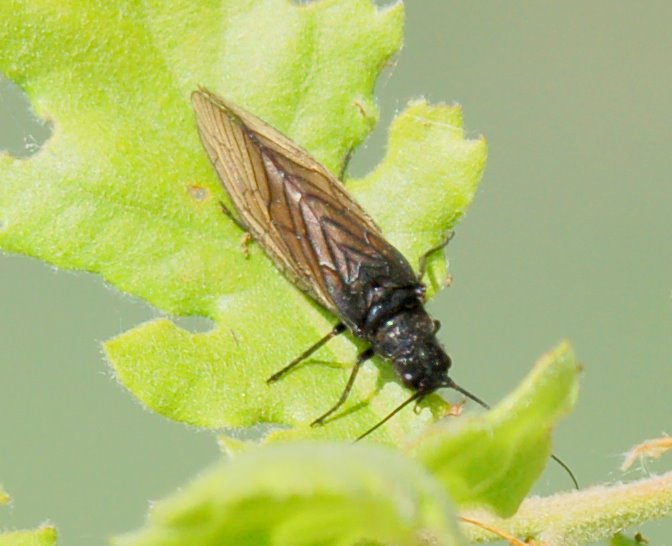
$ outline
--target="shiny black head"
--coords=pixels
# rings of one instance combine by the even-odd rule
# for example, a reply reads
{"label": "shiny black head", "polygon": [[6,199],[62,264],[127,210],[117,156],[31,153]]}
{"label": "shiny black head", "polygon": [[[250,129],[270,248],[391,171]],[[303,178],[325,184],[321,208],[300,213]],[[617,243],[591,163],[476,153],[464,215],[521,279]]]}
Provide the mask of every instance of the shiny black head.
{"label": "shiny black head", "polygon": [[374,351],[390,361],[406,387],[424,395],[428,394],[442,387],[452,386],[452,382],[448,377],[448,371],[451,365],[451,360],[435,336],[439,324],[432,320],[422,307],[418,307],[401,311],[381,324],[372,340]]}
{"label": "shiny black head", "polygon": [[417,392],[428,394],[449,384],[448,371],[451,365],[451,360],[434,336],[418,340],[412,350],[393,359],[393,366],[401,378],[405,386]]}
{"label": "shiny black head", "polygon": [[400,311],[380,323],[374,335],[369,338],[376,353],[391,361],[395,369],[406,387],[413,390],[414,394],[356,439],[357,442],[376,430],[410,403],[417,402],[440,388],[453,388],[488,409],[487,404],[458,385],[447,375],[452,361],[435,337],[440,324],[432,320],[420,304]]}

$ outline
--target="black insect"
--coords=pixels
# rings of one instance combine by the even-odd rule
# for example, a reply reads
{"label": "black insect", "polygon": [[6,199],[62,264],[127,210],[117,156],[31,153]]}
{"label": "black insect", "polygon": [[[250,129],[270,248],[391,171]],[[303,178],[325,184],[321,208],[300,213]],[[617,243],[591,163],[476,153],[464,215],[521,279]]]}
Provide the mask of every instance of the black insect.
{"label": "black insect", "polygon": [[[284,274],[297,286],[341,319],[333,330],[267,380],[275,381],[334,337],[349,329],[356,336],[370,343],[370,347],[359,355],[343,392],[337,402],[311,425],[320,425],[344,403],[350,392],[362,363],[376,354],[390,361],[402,381],[414,394],[374,426],[359,436],[358,440],[370,434],[407,405],[445,387],[454,389],[486,408],[487,404],[455,383],[447,374],[452,362],[435,336],[439,326],[424,309],[425,287],[421,281],[424,275],[427,257],[447,244],[449,238],[421,256],[417,277],[405,257],[386,240],[374,222],[344,189],[341,183],[303,149],[254,115],[204,89],[192,93],[192,102],[201,139],[212,163],[238,214],[237,219],[223,206],[223,210],[244,230],[250,233]],[[563,461],[551,455],[569,474],[578,489],[576,479]]]}
{"label": "black insect", "polygon": [[315,300],[340,318],[340,322],[325,336],[269,379],[272,383],[334,337],[348,329],[356,336],[370,343],[370,347],[359,355],[343,392],[336,404],[311,424],[320,425],[343,404],[349,394],[362,363],[376,354],[390,361],[405,386],[415,392],[412,396],[382,421],[361,436],[370,433],[406,405],[444,387],[455,389],[482,405],[482,401],[457,385],[447,374],[452,362],[435,336],[440,324],[431,319],[424,307],[425,286],[421,282],[428,255],[442,248],[447,242],[429,250],[421,259],[418,276],[403,255],[384,238],[380,230],[369,216],[344,189],[341,183],[303,149],[260,119],[204,89],[192,93],[192,102],[201,139],[213,165],[237,212],[237,219],[224,209],[244,230],[248,231],[289,279]]}

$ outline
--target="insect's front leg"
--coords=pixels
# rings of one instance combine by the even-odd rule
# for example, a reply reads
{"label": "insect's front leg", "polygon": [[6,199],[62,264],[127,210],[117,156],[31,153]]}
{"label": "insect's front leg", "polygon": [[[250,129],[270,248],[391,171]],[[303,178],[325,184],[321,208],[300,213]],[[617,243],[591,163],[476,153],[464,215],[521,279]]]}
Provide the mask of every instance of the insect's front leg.
{"label": "insect's front leg", "polygon": [[311,426],[319,426],[323,424],[326,418],[332,414],[347,400],[359,370],[364,362],[374,356],[374,352],[371,347],[360,354],[357,359],[345,388],[338,400],[328,411],[316,419],[311,424]]}

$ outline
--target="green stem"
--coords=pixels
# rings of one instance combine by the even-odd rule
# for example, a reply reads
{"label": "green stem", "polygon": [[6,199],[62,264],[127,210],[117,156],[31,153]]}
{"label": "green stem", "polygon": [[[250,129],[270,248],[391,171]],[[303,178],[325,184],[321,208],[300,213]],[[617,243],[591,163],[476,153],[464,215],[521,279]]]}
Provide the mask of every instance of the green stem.
{"label": "green stem", "polygon": [[[524,502],[514,517],[507,519],[498,518],[481,509],[462,514],[515,536],[527,538],[532,537],[546,546],[577,546],[608,538],[624,528],[672,515],[672,471],[662,475],[625,484],[606,486],[595,486],[584,490],[545,497],[532,497]],[[472,542],[487,542],[500,539],[491,533],[473,525],[464,525],[463,531]]]}

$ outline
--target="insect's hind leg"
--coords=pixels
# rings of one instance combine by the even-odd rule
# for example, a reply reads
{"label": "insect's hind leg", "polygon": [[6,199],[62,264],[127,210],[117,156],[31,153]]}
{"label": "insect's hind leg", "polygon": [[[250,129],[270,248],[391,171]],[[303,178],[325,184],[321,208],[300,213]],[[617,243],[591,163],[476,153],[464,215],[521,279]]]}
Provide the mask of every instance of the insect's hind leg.
{"label": "insect's hind leg", "polygon": [[246,258],[250,257],[248,247],[249,243],[253,240],[253,238],[247,227],[236,217],[222,201],[219,202],[222,211],[234,224],[244,232],[240,245],[243,253]]}
{"label": "insect's hind leg", "polygon": [[248,229],[229,209],[221,200],[219,203],[222,211],[233,223],[246,233],[250,233]]}
{"label": "insect's hind leg", "polygon": [[338,401],[326,412],[311,423],[311,426],[319,426],[324,424],[325,419],[335,412],[347,399],[349,395],[359,370],[364,362],[372,357],[374,354],[373,348],[369,348],[359,355],[346,385]]}
{"label": "insect's hind leg", "polygon": [[431,248],[421,255],[419,261],[418,276],[418,280],[421,282],[426,273],[427,261],[429,256],[447,246],[454,236],[454,231],[451,231],[439,244]]}
{"label": "insect's hind leg", "polygon": [[297,365],[328,342],[329,340],[345,331],[346,327],[344,323],[338,323],[329,333],[294,359],[287,365],[267,379],[268,384],[275,382]]}
{"label": "insect's hind leg", "polygon": [[340,170],[338,178],[340,181],[344,181],[344,178],[351,159],[352,155],[354,151],[354,147],[350,147],[343,161],[343,163]]}

